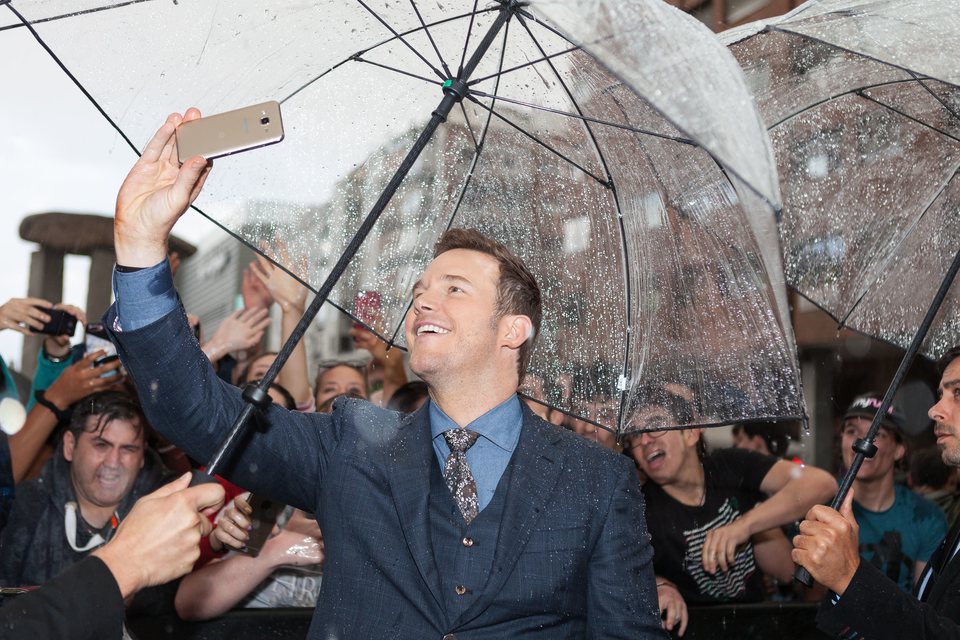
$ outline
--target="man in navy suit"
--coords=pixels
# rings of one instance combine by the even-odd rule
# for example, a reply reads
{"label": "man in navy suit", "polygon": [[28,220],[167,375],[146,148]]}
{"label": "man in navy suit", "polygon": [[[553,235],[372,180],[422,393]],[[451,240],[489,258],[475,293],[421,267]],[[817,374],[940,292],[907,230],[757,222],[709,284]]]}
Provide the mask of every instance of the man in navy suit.
{"label": "man in navy suit", "polygon": [[[540,290],[522,263],[499,244],[477,233],[458,230],[441,238],[435,257],[414,287],[414,302],[405,322],[411,368],[429,384],[430,400],[410,416],[385,411],[360,400],[341,400],[330,415],[300,414],[272,406],[257,416],[257,426],[224,475],[239,485],[317,514],[325,540],[325,575],[310,631],[310,638],[637,638],[662,636],[642,498],[630,461],[539,419],[520,402],[516,393],[540,319]],[[200,117],[196,109],[172,115],[153,138],[121,187],[116,207],[116,302],[105,318],[153,426],[198,460],[210,457],[244,404],[238,390],[217,379],[192,335],[174,289],[166,259],[169,230],[201,190],[211,166],[198,156],[177,167],[174,131],[179,123]]]}
{"label": "man in navy suit", "polygon": [[[851,488],[839,512],[822,505],[813,507],[800,526],[800,534],[794,540],[793,559],[831,590],[818,609],[817,624],[823,631],[845,640],[868,638],[874,640],[909,638],[937,640],[960,639],[960,520],[954,523],[926,565],[911,596],[869,562],[862,562],[859,553],[859,528],[852,509],[854,492]],[[960,346],[955,346],[943,355],[938,365],[941,375],[937,403],[927,412],[935,424],[934,431],[944,464],[960,468]]]}

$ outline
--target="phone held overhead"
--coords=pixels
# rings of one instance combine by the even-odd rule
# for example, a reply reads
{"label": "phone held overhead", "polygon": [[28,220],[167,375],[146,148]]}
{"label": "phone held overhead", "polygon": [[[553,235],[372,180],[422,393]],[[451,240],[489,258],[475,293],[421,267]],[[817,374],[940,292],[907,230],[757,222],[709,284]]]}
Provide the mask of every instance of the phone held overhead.
{"label": "phone held overhead", "polygon": [[176,130],[178,157],[181,164],[191,157],[201,156],[209,160],[277,143],[283,140],[284,134],[279,102],[270,101],[182,123]]}
{"label": "phone held overhead", "polygon": [[75,332],[77,323],[77,318],[66,311],[62,309],[43,308],[38,306],[41,310],[49,316],[50,320],[44,324],[42,328],[36,331],[37,333],[56,336],[64,335],[69,336],[73,336]]}

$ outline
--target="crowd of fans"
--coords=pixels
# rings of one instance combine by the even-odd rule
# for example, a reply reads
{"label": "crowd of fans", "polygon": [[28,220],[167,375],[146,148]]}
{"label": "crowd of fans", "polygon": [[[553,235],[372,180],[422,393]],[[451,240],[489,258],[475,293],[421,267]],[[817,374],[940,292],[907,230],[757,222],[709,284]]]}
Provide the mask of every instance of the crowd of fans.
{"label": "crowd of fans", "polygon": [[[42,585],[112,539],[137,500],[204,462],[191,459],[156,433],[146,419],[131,384],[107,342],[97,341],[98,329],[75,307],[30,298],[10,300],[0,307],[0,327],[32,335],[46,319],[44,309],[59,308],[74,316],[94,339],[71,345],[70,337],[45,335],[28,399],[26,424],[13,435],[0,434],[0,586]],[[665,628],[682,636],[688,621],[687,605],[820,598],[823,589],[801,590],[792,581],[791,539],[808,508],[830,500],[837,487],[834,475],[789,457],[790,436],[779,424],[734,425],[732,448],[708,451],[700,429],[649,431],[623,438],[593,424],[528,400],[528,407],[548,421],[633,459],[643,489],[653,547],[658,597]],[[313,607],[323,578],[324,542],[314,514],[281,505],[269,510],[242,488],[218,477],[226,492],[226,506],[209,516],[213,531],[202,539],[194,570],[180,580],[142,590],[126,603],[128,615],[154,615],[174,611],[185,620],[205,620],[237,607]],[[936,448],[909,452],[900,413],[884,415],[875,456],[864,463],[854,484],[861,556],[909,592],[960,509],[956,469],[945,466]],[[429,396],[424,382],[408,379],[403,357],[358,323],[350,332],[356,347],[371,354],[366,361],[323,361],[311,377],[304,343],[297,346],[268,391],[275,404],[300,412],[331,412],[334,400],[347,395],[405,413],[417,411]],[[242,294],[246,306],[227,317],[210,337],[197,330],[199,343],[220,377],[238,387],[262,379],[278,354],[260,351],[274,303],[280,308],[280,337],[286,341],[304,310],[307,292],[293,277],[261,258],[245,271]],[[680,388],[650,389],[644,407],[631,418],[634,429],[699,421],[697,401]],[[855,399],[839,424],[838,441],[845,467],[852,461],[852,441],[864,435],[880,404],[878,396],[866,394]],[[14,381],[4,365],[0,394],[16,398]],[[251,531],[266,526],[269,535],[254,548]]]}

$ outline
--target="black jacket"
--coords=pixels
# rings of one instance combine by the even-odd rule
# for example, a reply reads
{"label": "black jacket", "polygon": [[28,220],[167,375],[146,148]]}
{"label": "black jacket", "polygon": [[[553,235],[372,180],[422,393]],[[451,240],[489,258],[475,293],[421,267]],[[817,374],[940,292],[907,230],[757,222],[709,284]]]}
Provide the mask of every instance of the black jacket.
{"label": "black jacket", "polygon": [[836,604],[832,604],[829,598],[821,604],[817,617],[817,626],[828,633],[846,638],[867,638],[874,640],[910,638],[914,640],[934,640],[960,639],[960,554],[950,558],[960,532],[960,521],[953,527],[931,558],[928,567],[932,574],[932,584],[919,598],[904,591],[869,563],[862,562],[849,586]]}
{"label": "black jacket", "polygon": [[124,618],[124,602],[117,583],[104,563],[96,557],[88,557],[49,581],[43,588],[15,597],[0,608],[0,637],[12,639],[47,640],[111,640],[121,638]]}

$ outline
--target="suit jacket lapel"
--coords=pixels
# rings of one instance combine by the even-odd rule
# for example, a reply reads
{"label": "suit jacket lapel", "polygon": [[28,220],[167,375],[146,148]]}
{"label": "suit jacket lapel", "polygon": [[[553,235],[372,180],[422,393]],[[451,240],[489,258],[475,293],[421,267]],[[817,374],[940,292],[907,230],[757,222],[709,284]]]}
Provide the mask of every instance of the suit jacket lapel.
{"label": "suit jacket lapel", "polygon": [[446,613],[441,595],[440,583],[432,547],[429,519],[430,465],[437,464],[431,441],[428,411],[422,408],[406,419],[402,428],[403,432],[391,457],[389,483],[405,539],[419,571],[437,604],[440,612]]}
{"label": "suit jacket lapel", "polygon": [[560,443],[559,428],[544,422],[538,418],[524,406],[524,423],[518,444],[511,461],[512,469],[509,489],[506,496],[495,555],[488,580],[477,600],[453,623],[453,629],[461,626],[481,613],[492,601],[511,572],[530,537],[534,527],[553,495],[553,489],[562,471],[565,453]]}
{"label": "suit jacket lapel", "polygon": [[960,521],[957,522],[945,540],[945,544],[942,550],[944,555],[939,559],[943,564],[934,576],[935,581],[929,591],[929,595],[924,600],[934,607],[943,596],[945,591],[956,586],[954,582],[960,569],[960,552],[955,557],[949,558],[960,537]]}

